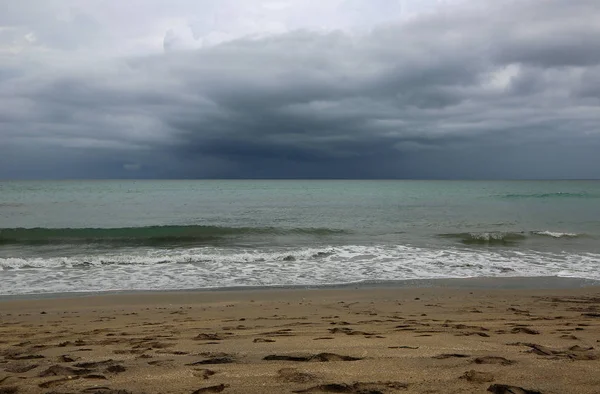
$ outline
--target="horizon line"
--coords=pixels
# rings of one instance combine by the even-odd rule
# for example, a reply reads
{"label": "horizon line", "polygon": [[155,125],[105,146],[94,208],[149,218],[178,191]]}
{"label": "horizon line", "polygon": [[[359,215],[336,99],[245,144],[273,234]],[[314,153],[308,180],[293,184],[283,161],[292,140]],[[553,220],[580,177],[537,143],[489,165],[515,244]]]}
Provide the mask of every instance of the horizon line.
{"label": "horizon line", "polygon": [[490,182],[515,181],[600,181],[600,178],[334,178],[267,178],[269,177],[262,178],[258,177],[256,178],[41,178],[37,179],[19,178],[0,178],[0,182],[39,182],[84,181],[486,181]]}

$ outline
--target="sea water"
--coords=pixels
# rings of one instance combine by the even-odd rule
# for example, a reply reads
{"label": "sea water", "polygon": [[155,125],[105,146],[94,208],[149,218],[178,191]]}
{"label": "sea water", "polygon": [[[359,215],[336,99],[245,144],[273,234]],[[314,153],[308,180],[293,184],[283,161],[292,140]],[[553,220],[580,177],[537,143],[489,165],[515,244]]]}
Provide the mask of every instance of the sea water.
{"label": "sea water", "polygon": [[600,279],[600,181],[473,181],[241,180],[123,180],[115,181],[0,181],[0,295],[125,290],[162,290],[260,286],[317,285],[441,278],[536,276],[552,276]]}

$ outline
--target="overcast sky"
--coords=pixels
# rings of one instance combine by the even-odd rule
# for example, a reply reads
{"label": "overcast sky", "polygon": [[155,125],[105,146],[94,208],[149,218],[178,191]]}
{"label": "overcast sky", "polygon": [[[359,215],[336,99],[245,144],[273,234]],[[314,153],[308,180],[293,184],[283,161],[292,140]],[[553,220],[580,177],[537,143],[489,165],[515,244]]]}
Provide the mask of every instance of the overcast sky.
{"label": "overcast sky", "polygon": [[505,178],[600,178],[600,2],[594,0],[37,0],[0,0],[0,178]]}

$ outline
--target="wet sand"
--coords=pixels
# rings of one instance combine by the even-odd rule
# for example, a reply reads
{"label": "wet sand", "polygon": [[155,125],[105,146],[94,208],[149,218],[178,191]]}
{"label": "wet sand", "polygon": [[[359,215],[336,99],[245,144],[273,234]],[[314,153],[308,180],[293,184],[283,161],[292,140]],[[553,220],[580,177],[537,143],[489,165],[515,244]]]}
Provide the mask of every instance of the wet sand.
{"label": "wet sand", "polygon": [[308,393],[600,393],[600,287],[543,290],[430,287],[426,288],[384,288],[148,293],[2,301],[0,305],[0,393]]}

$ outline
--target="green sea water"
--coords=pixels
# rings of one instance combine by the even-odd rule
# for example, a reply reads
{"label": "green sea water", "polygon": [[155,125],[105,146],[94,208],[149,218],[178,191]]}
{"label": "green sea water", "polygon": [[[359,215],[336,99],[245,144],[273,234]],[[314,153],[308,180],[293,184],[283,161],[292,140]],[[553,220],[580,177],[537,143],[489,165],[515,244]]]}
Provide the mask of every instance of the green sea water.
{"label": "green sea water", "polygon": [[0,181],[0,294],[87,291],[196,288],[242,286],[311,285],[413,279],[490,276],[562,276],[600,279],[600,181],[415,181],[195,180],[183,181]]}

